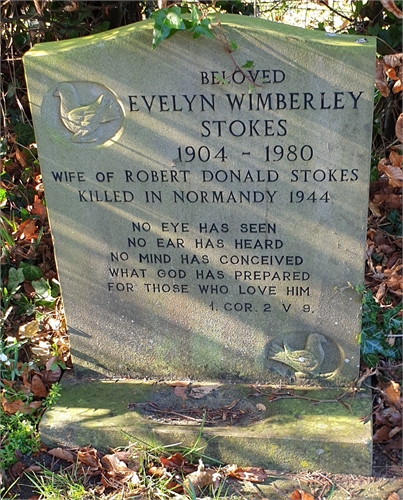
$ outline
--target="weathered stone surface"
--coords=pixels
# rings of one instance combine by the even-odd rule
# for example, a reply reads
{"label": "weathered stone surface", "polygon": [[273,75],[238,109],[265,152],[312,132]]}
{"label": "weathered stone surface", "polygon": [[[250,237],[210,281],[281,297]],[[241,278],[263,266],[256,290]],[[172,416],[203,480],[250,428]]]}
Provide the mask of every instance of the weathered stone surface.
{"label": "weathered stone surface", "polygon": [[[267,397],[249,397],[254,390],[246,386],[220,385],[213,390],[210,397],[183,400],[175,395],[173,386],[123,380],[115,381],[84,381],[77,383],[68,379],[63,383],[63,398],[61,403],[47,412],[41,423],[41,438],[46,443],[52,445],[57,443],[66,446],[85,446],[90,443],[97,448],[117,447],[132,442],[156,442],[167,445],[180,442],[184,446],[191,446],[201,434],[198,446],[205,446],[204,455],[226,463],[235,463],[241,466],[252,465],[279,470],[299,471],[320,469],[328,472],[371,475],[371,422],[364,423],[359,419],[371,413],[371,397],[364,392],[344,400],[352,409],[334,400],[344,392],[336,389],[305,389],[294,392],[300,399],[285,398],[270,403]],[[215,420],[214,426],[209,426],[209,416],[214,412],[223,414],[230,405],[234,414],[242,408],[248,416],[235,426],[231,425],[231,409],[226,412],[227,420]],[[191,420],[195,418],[201,420],[205,409],[197,417],[197,412],[190,414],[190,419],[186,420],[183,406],[184,402],[194,409],[207,408],[206,423],[201,432],[201,424]],[[267,409],[258,412],[256,404],[263,404]],[[175,408],[184,415],[182,420],[178,418]],[[310,399],[325,401],[314,405]],[[157,408],[153,413],[146,408]],[[269,392],[270,388],[260,388]]]}
{"label": "weathered stone surface", "polygon": [[152,24],[148,21],[83,39],[36,45],[24,58],[34,122],[76,374],[113,375],[276,382],[280,379],[311,379],[313,384],[346,384],[357,376],[359,360],[360,298],[352,288],[363,281],[364,249],[370,155],[375,42],[359,43],[357,37],[307,31],[240,16],[221,17],[227,40],[234,40],[239,48],[231,54],[240,66],[253,60],[254,70],[243,70],[257,85],[252,87],[217,40],[193,39],[187,34],[177,34],[152,51]]}

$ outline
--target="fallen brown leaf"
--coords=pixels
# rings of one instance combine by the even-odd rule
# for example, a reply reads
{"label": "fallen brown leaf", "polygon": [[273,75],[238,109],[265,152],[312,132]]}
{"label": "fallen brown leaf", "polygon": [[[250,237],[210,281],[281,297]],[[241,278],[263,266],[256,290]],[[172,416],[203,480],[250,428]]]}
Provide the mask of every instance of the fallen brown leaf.
{"label": "fallen brown leaf", "polygon": [[169,482],[165,484],[165,487],[170,490],[180,494],[183,493],[183,486],[175,481],[169,481]]}
{"label": "fallen brown leaf", "polygon": [[383,58],[386,64],[391,67],[395,68],[403,63],[403,53],[398,53],[394,54],[386,55]]}
{"label": "fallen brown leaf", "polygon": [[205,471],[196,471],[189,474],[184,481],[184,487],[188,492],[192,492],[192,486],[194,490],[201,490],[206,487],[213,484],[215,476],[215,471],[211,470]]}
{"label": "fallen brown leaf", "polygon": [[223,468],[228,476],[233,477],[240,480],[245,480],[251,482],[264,482],[267,478],[267,474],[263,468],[251,467],[237,467],[236,465],[232,465],[227,468]]}
{"label": "fallen brown leaf", "polygon": [[392,439],[395,435],[399,434],[402,430],[402,427],[395,427],[395,428],[391,430],[389,434],[389,438]]}
{"label": "fallen brown leaf", "polygon": [[377,444],[378,443],[389,441],[390,437],[389,438],[390,427],[387,425],[383,425],[381,428],[376,431],[373,437],[373,442]]}
{"label": "fallen brown leaf", "polygon": [[402,82],[400,79],[396,81],[392,88],[392,92],[396,94],[397,93],[403,90],[403,87]]}
{"label": "fallen brown leaf", "polygon": [[68,462],[73,463],[75,462],[75,458],[73,454],[69,451],[61,448],[55,448],[47,451],[48,454],[56,458],[67,461]]}
{"label": "fallen brown leaf", "polygon": [[87,447],[82,449],[77,452],[77,455],[78,461],[87,466],[101,469],[101,464],[98,458],[96,449]]}
{"label": "fallen brown leaf", "polygon": [[291,500],[315,500],[313,496],[306,492],[302,490],[296,490],[291,494],[290,499]]}
{"label": "fallen brown leaf", "polygon": [[43,373],[43,379],[45,383],[53,384],[54,383],[59,381],[62,373],[61,367],[59,366],[54,370],[48,371],[46,369]]}
{"label": "fallen brown leaf", "polygon": [[394,1],[395,0],[380,0],[381,3],[385,9],[394,14],[397,18],[402,19],[403,19],[403,13],[396,5]]}
{"label": "fallen brown leaf", "polygon": [[38,374],[34,374],[31,381],[31,389],[35,397],[41,397],[45,398],[48,394],[48,391],[40,376]]}
{"label": "fallen brown leaf", "polygon": [[386,65],[385,70],[388,77],[389,78],[392,80],[396,81],[398,79],[395,68],[389,67],[391,66]]}
{"label": "fallen brown leaf", "polygon": [[104,456],[101,460],[102,463],[105,468],[109,471],[113,471],[114,473],[125,474],[129,473],[131,472],[129,468],[127,467],[126,463],[121,460],[114,454],[109,454]]}
{"label": "fallen brown leaf", "polygon": [[390,185],[393,187],[399,187],[397,188],[403,187],[403,172],[401,168],[386,164],[389,161],[384,158],[378,164],[378,171],[385,173],[389,180]]}
{"label": "fallen brown leaf", "polygon": [[204,386],[196,387],[192,388],[189,394],[190,397],[194,399],[201,399],[211,392],[219,387],[219,385],[210,385],[208,386]]}
{"label": "fallen brown leaf", "polygon": [[15,412],[20,412],[24,414],[29,414],[36,410],[42,406],[42,401],[33,401],[27,405],[21,400],[17,400],[10,403],[6,398],[2,397],[1,401],[2,407],[5,413],[11,415],[17,413]]}
{"label": "fallen brown leaf", "polygon": [[375,85],[383,97],[388,97],[390,93],[390,92],[386,78],[385,68],[384,63],[381,58],[376,60],[375,81]]}
{"label": "fallen brown leaf", "polygon": [[389,420],[393,426],[401,426],[402,422],[402,413],[399,411],[392,411],[389,416]]}
{"label": "fallen brown leaf", "polygon": [[31,465],[23,472],[27,473],[34,472],[34,473],[38,473],[43,472],[43,468],[41,466],[35,465]]}
{"label": "fallen brown leaf", "polygon": [[383,392],[386,396],[387,400],[387,404],[394,406],[397,410],[401,408],[401,395],[400,384],[393,381],[390,381],[390,385],[389,383],[388,386],[384,387],[383,384],[378,384],[379,387]]}
{"label": "fallen brown leaf", "polygon": [[166,458],[167,457],[160,457],[160,459],[159,459],[161,463],[165,469],[176,469],[180,468],[185,464],[185,460],[183,456],[179,453],[170,456]]}
{"label": "fallen brown leaf", "polygon": [[25,151],[20,150],[17,146],[15,153],[16,158],[23,168],[26,168],[27,166],[27,155],[25,152]]}
{"label": "fallen brown leaf", "polygon": [[9,472],[12,477],[14,478],[19,477],[25,472],[26,468],[26,466],[21,462],[19,461],[16,463],[11,467]]}
{"label": "fallen brown leaf", "polygon": [[156,466],[152,465],[154,466],[149,467],[147,473],[148,474],[152,476],[161,477],[162,477],[166,474],[166,470],[164,467],[160,467]]}
{"label": "fallen brown leaf", "polygon": [[403,164],[403,155],[402,155],[395,151],[391,151],[389,155],[389,159],[392,165],[397,167],[401,167]]}
{"label": "fallen brown leaf", "polygon": [[43,223],[47,218],[47,212],[46,208],[42,203],[42,201],[35,201],[32,206],[31,212],[31,215],[37,215]]}
{"label": "fallen brown leaf", "polygon": [[395,128],[396,136],[399,142],[403,143],[403,113],[401,113],[398,118],[396,122]]}
{"label": "fallen brown leaf", "polygon": [[176,396],[182,399],[182,400],[186,400],[187,398],[186,392],[187,388],[186,386],[175,386],[174,391],[175,396]]}
{"label": "fallen brown leaf", "polygon": [[74,12],[78,10],[79,6],[77,1],[72,0],[70,4],[66,5],[63,9],[64,11],[69,12]]}
{"label": "fallen brown leaf", "polygon": [[389,209],[397,208],[395,209],[400,209],[402,202],[402,197],[396,194],[390,193],[392,194],[385,194],[377,193],[379,194],[375,194],[373,198],[373,202],[378,205],[385,204],[385,206],[391,208]]}
{"label": "fallen brown leaf", "polygon": [[38,229],[37,227],[34,219],[27,219],[27,220],[20,224],[18,229],[16,233],[16,238],[22,240],[30,240],[34,238],[37,238],[38,235],[36,234]]}
{"label": "fallen brown leaf", "polygon": [[129,451],[119,451],[114,453],[114,455],[120,460],[126,463],[128,463],[133,457],[133,453]]}
{"label": "fallen brown leaf", "polygon": [[184,481],[183,485],[186,491],[190,493],[193,491],[197,492],[208,486],[213,485],[214,489],[217,489],[221,480],[221,476],[216,470],[210,469],[205,470],[205,467],[201,459],[199,459],[199,464],[197,470],[187,475]]}
{"label": "fallen brown leaf", "polygon": [[55,356],[51,356],[47,361],[45,365],[46,369],[46,370],[50,371],[53,365],[57,362],[57,357]]}

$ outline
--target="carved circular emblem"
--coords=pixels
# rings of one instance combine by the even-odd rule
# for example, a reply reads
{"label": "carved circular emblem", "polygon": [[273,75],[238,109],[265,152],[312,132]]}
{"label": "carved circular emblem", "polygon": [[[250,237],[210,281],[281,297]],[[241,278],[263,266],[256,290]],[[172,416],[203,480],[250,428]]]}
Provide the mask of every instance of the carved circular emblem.
{"label": "carved circular emblem", "polygon": [[49,130],[54,139],[58,140],[61,136],[66,140],[74,144],[97,145],[103,144],[109,140],[116,138],[122,129],[124,118],[123,106],[112,91],[103,85],[92,82],[61,82],[47,93],[42,104],[42,114],[46,121]]}
{"label": "carved circular emblem", "polygon": [[332,339],[322,333],[314,332],[295,332],[288,333],[269,342],[266,353],[269,368],[283,376],[309,378],[330,378],[335,375],[341,363],[342,355],[341,347]]}

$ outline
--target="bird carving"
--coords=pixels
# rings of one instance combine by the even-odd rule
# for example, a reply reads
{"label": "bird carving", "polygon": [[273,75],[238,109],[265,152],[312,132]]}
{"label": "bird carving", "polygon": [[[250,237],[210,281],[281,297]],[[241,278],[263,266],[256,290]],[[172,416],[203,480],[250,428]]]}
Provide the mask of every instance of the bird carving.
{"label": "bird carving", "polygon": [[60,114],[63,125],[73,133],[72,141],[78,143],[86,143],[95,141],[98,137],[94,134],[101,125],[120,118],[119,110],[116,105],[107,94],[102,94],[90,104],[83,104],[80,100],[75,86],[71,83],[64,82],[59,84],[53,95],[60,97]]}
{"label": "bird carving", "polygon": [[322,345],[328,342],[325,337],[318,333],[313,333],[308,335],[306,341],[304,349],[293,349],[287,342],[283,340],[281,345],[274,343],[269,347],[268,357],[273,360],[284,364],[292,368],[297,373],[314,377],[320,373],[321,366],[324,360],[325,353]]}

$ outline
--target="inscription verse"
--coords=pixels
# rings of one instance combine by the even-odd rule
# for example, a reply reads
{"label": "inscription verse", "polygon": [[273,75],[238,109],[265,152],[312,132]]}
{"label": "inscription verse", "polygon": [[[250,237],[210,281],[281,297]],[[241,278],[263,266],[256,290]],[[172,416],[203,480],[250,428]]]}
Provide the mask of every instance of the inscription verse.
{"label": "inscription verse", "polygon": [[[270,110],[281,116],[282,111],[330,111],[336,115],[346,108],[358,111],[363,91],[280,92],[282,84],[287,81],[286,72],[280,69],[258,69],[252,72],[200,71],[200,86],[244,85],[247,77],[258,85],[253,93],[235,93],[187,95],[128,95],[125,101],[127,113],[143,112],[150,114],[195,112],[202,118],[204,112],[217,114],[217,120],[200,120],[199,131],[202,145],[177,144],[174,148],[175,155],[163,169],[119,169],[95,172],[95,177],[88,177],[85,171],[52,171],[53,182],[77,185],[76,203],[135,204],[141,203],[154,205],[175,204],[187,205],[202,204],[262,204],[275,206],[311,204],[321,205],[332,202],[332,187],[337,183],[353,183],[359,180],[358,168],[328,168],[317,160],[325,155],[308,143],[291,143],[286,137],[291,126],[286,118],[220,119],[220,112],[228,111],[242,115],[251,111],[265,117]],[[301,313],[314,313],[310,301],[312,275],[306,268],[304,255],[295,255],[282,231],[281,223],[260,222],[213,223],[203,220],[190,222],[173,220],[161,222],[158,226],[146,220],[134,220],[121,229],[128,233],[120,251],[110,252],[105,288],[108,293],[187,294],[208,296],[210,310],[251,314],[272,312],[272,302],[279,296],[283,298],[279,312],[287,315],[293,310],[293,297],[304,297],[306,302],[298,307]],[[220,138],[248,136],[250,149],[236,158]],[[243,157],[251,157],[260,168],[242,168]],[[211,269],[210,250],[215,250],[220,269]],[[261,93],[261,87],[268,84],[277,86],[277,91]],[[263,297],[267,302],[254,302],[254,297]],[[96,189],[82,186],[98,184]],[[281,193],[275,187],[282,183]],[[195,183],[200,189],[190,189]],[[171,189],[158,189],[168,185]]]}

